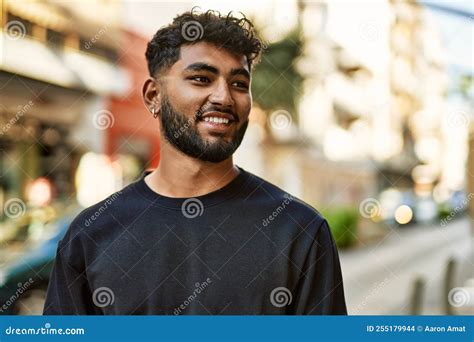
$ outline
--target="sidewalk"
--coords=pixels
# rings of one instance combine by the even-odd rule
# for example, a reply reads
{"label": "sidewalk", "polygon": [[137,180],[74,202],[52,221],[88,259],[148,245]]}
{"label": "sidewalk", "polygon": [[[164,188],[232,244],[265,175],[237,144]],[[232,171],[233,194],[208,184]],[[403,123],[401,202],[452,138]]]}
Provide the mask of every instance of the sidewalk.
{"label": "sidewalk", "polygon": [[461,286],[467,277],[474,277],[473,271],[472,244],[470,234],[469,217],[463,217],[444,227],[433,225],[429,226],[393,227],[384,239],[377,243],[356,250],[340,252],[340,256],[344,279],[344,285],[349,314],[354,315],[398,315],[409,314],[410,301],[415,279],[422,277],[426,282],[422,305],[423,309],[422,314],[443,314],[443,285],[446,268],[449,258],[453,257],[459,262],[456,271],[456,286]]}

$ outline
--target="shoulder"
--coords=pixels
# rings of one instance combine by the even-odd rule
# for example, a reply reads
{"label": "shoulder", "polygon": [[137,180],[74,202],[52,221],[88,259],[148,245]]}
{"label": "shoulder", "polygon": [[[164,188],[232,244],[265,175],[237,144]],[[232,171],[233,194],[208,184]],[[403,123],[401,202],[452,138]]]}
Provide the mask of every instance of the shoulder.
{"label": "shoulder", "polygon": [[61,242],[63,244],[68,244],[80,240],[84,240],[87,236],[92,237],[99,230],[104,230],[108,227],[117,225],[116,220],[121,221],[131,208],[130,203],[137,203],[130,198],[138,196],[133,190],[135,182],[120,190],[115,192],[104,199],[80,211],[71,222]]}
{"label": "shoulder", "polygon": [[254,201],[262,210],[270,211],[273,216],[282,213],[286,214],[284,216],[294,221],[296,225],[300,225],[304,229],[311,227],[326,229],[324,227],[327,223],[323,216],[316,208],[288,192],[256,175],[249,173],[251,180],[247,191],[249,199]]}
{"label": "shoulder", "polygon": [[[321,216],[318,210],[312,206],[301,199],[282,189],[276,185],[271,183],[260,177],[249,172],[247,172],[249,175],[251,180],[249,184],[248,192],[250,197],[265,196],[265,201],[271,205],[277,204],[281,203],[290,204],[292,208],[304,214]],[[255,196],[251,193],[257,193]]]}

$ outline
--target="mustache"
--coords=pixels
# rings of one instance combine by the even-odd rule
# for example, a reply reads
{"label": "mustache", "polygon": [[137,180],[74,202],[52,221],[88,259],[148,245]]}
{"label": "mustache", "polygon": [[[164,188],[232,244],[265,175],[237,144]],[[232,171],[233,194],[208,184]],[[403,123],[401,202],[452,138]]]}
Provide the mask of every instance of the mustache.
{"label": "mustache", "polygon": [[201,117],[207,113],[212,112],[219,112],[228,114],[232,115],[234,121],[238,122],[240,121],[237,115],[234,111],[229,108],[224,108],[211,105],[209,106],[204,106],[197,110],[196,114],[195,115],[196,120],[200,119]]}

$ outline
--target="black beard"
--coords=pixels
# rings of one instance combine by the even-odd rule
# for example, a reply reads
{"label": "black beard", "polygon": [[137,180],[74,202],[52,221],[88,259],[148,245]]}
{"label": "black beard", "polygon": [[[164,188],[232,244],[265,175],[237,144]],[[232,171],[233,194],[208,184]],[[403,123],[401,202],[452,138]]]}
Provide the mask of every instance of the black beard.
{"label": "black beard", "polygon": [[182,152],[190,157],[204,161],[216,163],[223,161],[230,157],[240,145],[245,134],[248,124],[248,120],[237,130],[232,138],[231,142],[220,140],[213,143],[209,143],[202,138],[197,127],[199,112],[192,118],[188,118],[175,110],[170,103],[168,97],[164,95],[160,110],[161,131],[168,142]]}

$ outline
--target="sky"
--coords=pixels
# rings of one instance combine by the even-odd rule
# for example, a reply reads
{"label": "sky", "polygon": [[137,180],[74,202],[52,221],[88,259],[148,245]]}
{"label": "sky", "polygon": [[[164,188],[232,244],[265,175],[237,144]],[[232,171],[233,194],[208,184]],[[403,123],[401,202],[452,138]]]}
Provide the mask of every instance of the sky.
{"label": "sky", "polygon": [[424,5],[431,3],[465,11],[471,14],[470,17],[465,17],[457,16],[432,9],[427,5],[427,15],[436,23],[439,28],[442,39],[447,52],[447,60],[450,67],[458,70],[460,69],[466,72],[474,73],[473,61],[474,57],[474,1],[454,1],[426,1],[420,2]]}

